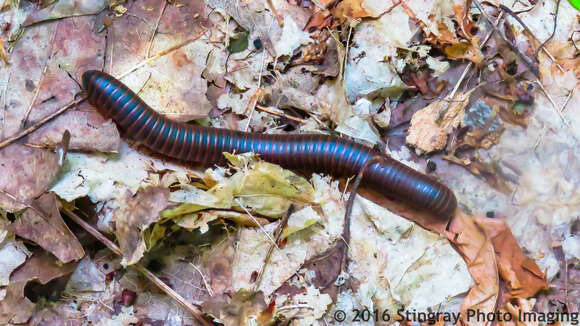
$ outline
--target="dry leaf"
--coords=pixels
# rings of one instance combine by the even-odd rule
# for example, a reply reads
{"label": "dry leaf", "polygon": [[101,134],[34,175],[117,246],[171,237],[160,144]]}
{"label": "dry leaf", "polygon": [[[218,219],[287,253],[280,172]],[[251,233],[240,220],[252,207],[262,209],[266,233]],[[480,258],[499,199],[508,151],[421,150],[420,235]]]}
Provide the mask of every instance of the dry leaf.
{"label": "dry leaf", "polygon": [[31,202],[31,206],[8,227],[9,230],[19,236],[35,242],[44,249],[52,253],[64,263],[80,260],[85,254],[84,250],[74,234],[70,230],[64,222],[58,209],[56,196],[51,192]]}
{"label": "dry leaf", "polygon": [[373,14],[366,10],[363,6],[364,0],[344,0],[339,3],[336,7],[333,12],[334,16],[340,19],[349,20],[354,20],[362,18],[373,17]]}
{"label": "dry leaf", "polygon": [[68,0],[60,0],[53,3],[49,6],[41,10],[31,13],[22,24],[25,26],[35,24],[43,21],[52,20],[74,16],[88,15],[95,14],[101,11],[105,8],[105,0],[90,1]]}
{"label": "dry leaf", "polygon": [[8,211],[12,212],[26,208],[26,201],[27,202],[39,196],[46,191],[57,175],[59,170],[57,154],[47,150],[25,146],[18,144],[13,144],[4,148],[0,149],[0,184],[0,207]]}
{"label": "dry leaf", "polygon": [[24,296],[24,289],[29,281],[37,281],[42,284],[46,284],[52,280],[67,274],[71,273],[75,266],[74,263],[62,265],[49,254],[41,252],[37,252],[20,268],[11,275],[10,283],[6,288],[6,295],[4,299],[0,301],[0,324],[22,324],[28,321],[34,310],[35,304]]}
{"label": "dry leaf", "polygon": [[468,103],[470,92],[466,93],[458,93],[450,103],[446,100],[437,100],[433,102],[426,107],[414,113],[412,118],[411,123],[406,139],[406,143],[428,153],[430,152],[444,149],[447,143],[448,134],[462,122],[466,107]]}
{"label": "dry leaf", "polygon": [[462,212],[458,212],[452,220],[449,226],[449,230],[445,232],[446,236],[455,246],[458,251],[465,260],[476,285],[471,289],[462,305],[462,322],[466,325],[479,325],[476,320],[467,321],[467,310],[479,311],[483,313],[493,313],[499,293],[499,280],[498,269],[495,250],[491,241],[478,226],[473,218]]}
{"label": "dry leaf", "polygon": [[506,286],[513,297],[524,298],[529,298],[534,296],[537,292],[548,288],[544,273],[540,270],[535,261],[525,256],[513,235],[504,221],[497,220],[486,218],[477,218],[475,221],[477,224],[491,240],[496,252],[499,272],[502,279],[507,282]]}
{"label": "dry leaf", "polygon": [[169,190],[164,188],[149,187],[139,192],[134,196],[127,192],[121,203],[119,209],[115,214],[116,232],[116,237],[119,242],[119,246],[123,254],[122,264],[126,266],[134,264],[140,260],[147,248],[144,237],[144,231],[152,224],[160,220],[160,212],[167,206]]}

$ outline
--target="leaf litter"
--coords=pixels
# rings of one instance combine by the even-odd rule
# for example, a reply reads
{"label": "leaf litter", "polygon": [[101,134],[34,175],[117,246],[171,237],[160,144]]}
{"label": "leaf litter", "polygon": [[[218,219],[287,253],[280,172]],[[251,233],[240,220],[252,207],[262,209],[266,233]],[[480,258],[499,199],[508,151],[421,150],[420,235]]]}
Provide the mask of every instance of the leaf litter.
{"label": "leaf litter", "polygon": [[[48,3],[20,1],[0,5],[0,103],[1,107],[0,256],[0,324],[57,324],[74,319],[99,325],[221,323],[228,325],[284,324],[337,324],[336,311],[366,308],[370,311],[432,311],[460,313],[461,325],[480,325],[466,318],[470,310],[517,315],[525,312],[578,311],[578,217],[577,111],[580,102],[575,35],[580,31],[578,15],[566,1],[557,4],[423,1],[200,1],[79,2],[61,0]],[[122,138],[113,123],[105,120],[81,98],[77,81],[86,69],[103,69],[121,79],[156,110],[182,122],[267,133],[309,132],[341,135],[375,146],[413,168],[430,173],[451,187],[460,201],[460,210],[447,224],[362,187],[354,202],[348,239],[342,238],[348,181],[284,169],[244,153],[224,153],[230,164],[206,169],[168,160]]]}

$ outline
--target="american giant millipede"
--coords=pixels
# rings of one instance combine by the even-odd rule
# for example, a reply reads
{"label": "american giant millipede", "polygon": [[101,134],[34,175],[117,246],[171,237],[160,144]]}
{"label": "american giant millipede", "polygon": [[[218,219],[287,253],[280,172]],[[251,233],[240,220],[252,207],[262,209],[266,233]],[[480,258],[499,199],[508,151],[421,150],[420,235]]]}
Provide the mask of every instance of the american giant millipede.
{"label": "american giant millipede", "polygon": [[[88,101],[106,117],[111,118],[125,134],[156,152],[175,158],[207,165],[223,161],[223,152],[253,152],[260,155],[263,160],[292,169],[307,169],[313,171],[329,173],[335,176],[351,176],[357,174],[365,162],[381,154],[372,148],[344,138],[315,134],[291,134],[287,135],[252,133],[216,128],[197,126],[171,120],[153,110],[125,85],[106,73],[92,70],[83,73],[83,86],[88,94]],[[416,208],[428,210],[443,218],[450,218],[457,206],[457,201],[452,191],[444,185],[388,156],[384,156],[382,162],[371,163],[364,175],[363,181],[385,195],[396,198]]]}

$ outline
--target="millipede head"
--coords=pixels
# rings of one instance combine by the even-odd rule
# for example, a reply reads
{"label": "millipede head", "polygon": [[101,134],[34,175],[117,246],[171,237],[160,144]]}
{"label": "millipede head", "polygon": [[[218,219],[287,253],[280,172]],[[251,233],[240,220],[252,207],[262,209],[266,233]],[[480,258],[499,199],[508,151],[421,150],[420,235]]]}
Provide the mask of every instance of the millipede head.
{"label": "millipede head", "polygon": [[100,73],[102,72],[95,70],[89,70],[85,72],[84,72],[82,76],[82,80],[83,88],[86,92],[90,86],[90,82],[92,78],[96,75],[102,74]]}

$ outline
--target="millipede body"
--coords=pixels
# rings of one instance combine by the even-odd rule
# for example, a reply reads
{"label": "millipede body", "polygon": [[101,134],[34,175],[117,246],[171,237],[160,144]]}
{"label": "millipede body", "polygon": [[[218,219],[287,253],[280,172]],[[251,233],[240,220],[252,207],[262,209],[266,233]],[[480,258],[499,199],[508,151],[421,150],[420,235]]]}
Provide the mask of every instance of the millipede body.
{"label": "millipede body", "polygon": [[291,169],[304,169],[327,173],[339,177],[355,176],[367,161],[380,154],[385,158],[380,162],[371,164],[365,172],[363,182],[370,185],[379,192],[402,201],[415,208],[428,210],[443,218],[450,218],[457,206],[457,201],[452,191],[440,182],[412,169],[390,157],[381,154],[372,148],[344,138],[315,134],[272,134],[252,133],[216,128],[197,126],[171,120],[153,110],[125,85],[110,75],[99,71],[92,70],[83,73],[83,85],[88,95],[88,101],[106,117],[111,118],[127,136],[143,144],[152,150],[173,158],[208,165],[223,161],[223,152],[253,152],[260,155],[263,160]]}

